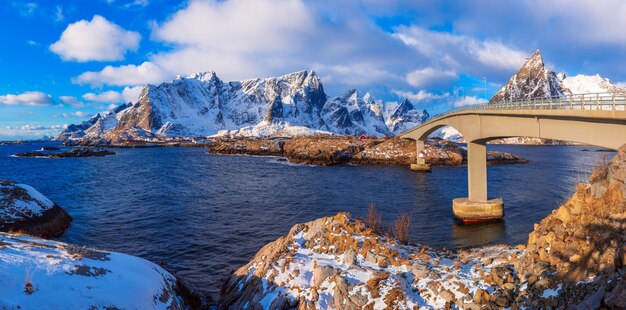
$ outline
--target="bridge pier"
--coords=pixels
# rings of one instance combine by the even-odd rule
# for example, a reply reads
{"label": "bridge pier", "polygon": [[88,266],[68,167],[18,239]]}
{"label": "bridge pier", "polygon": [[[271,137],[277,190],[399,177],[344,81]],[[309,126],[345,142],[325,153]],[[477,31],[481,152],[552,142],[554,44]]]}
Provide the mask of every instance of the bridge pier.
{"label": "bridge pier", "polygon": [[483,142],[467,142],[467,156],[468,178],[468,197],[470,201],[487,201],[487,159],[486,144]]}
{"label": "bridge pier", "polygon": [[468,198],[458,198],[453,200],[453,212],[455,217],[462,222],[477,222],[502,219],[504,214],[503,203],[502,199],[489,199],[487,195],[487,161],[486,142],[467,142],[468,187]]}
{"label": "bridge pier", "polygon": [[420,172],[430,172],[431,170],[430,164],[427,164],[425,160],[425,156],[424,152],[425,148],[425,144],[423,140],[416,140],[416,157],[417,159],[415,164],[411,164],[409,168],[413,171]]}

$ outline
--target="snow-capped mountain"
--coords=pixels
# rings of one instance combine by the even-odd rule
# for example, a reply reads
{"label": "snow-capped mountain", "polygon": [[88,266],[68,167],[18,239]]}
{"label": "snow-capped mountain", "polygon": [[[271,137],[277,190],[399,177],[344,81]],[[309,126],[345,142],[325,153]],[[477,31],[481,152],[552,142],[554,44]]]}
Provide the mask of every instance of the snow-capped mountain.
{"label": "snow-capped mountain", "polygon": [[[511,77],[507,84],[500,89],[491,99],[490,102],[495,102],[505,100],[514,100],[553,97],[563,97],[570,94],[615,93],[626,94],[626,88],[620,87],[611,83],[609,79],[601,77],[600,75],[586,75],[582,74],[570,77],[563,73],[556,73],[547,69],[544,64],[542,56],[539,50],[536,50],[534,54],[530,56],[516,74]],[[443,127],[432,134],[431,136],[440,138],[455,142],[464,141],[463,137],[456,129],[449,127]],[[558,142],[525,137],[514,137],[510,138],[500,139],[497,143],[512,144],[555,144]]]}
{"label": "snow-capped mountain", "polygon": [[569,94],[607,93],[626,93],[626,88],[617,86],[611,83],[609,79],[601,77],[600,75],[586,75],[582,74],[571,77],[567,77],[564,73],[559,73],[558,76],[562,85],[565,89],[565,92]]}
{"label": "snow-capped mountain", "polygon": [[544,64],[542,56],[539,50],[536,50],[534,54],[526,60],[526,61],[516,74],[512,76],[506,85],[497,93],[491,98],[490,102],[494,102],[508,100],[514,100],[534,98],[559,97],[564,95],[565,91],[556,73],[547,69]]}
{"label": "snow-capped mountain", "polygon": [[507,84],[503,87],[491,98],[490,102],[506,100],[513,100],[539,98],[554,97],[562,97],[571,94],[578,94],[601,93],[611,92],[618,93],[626,93],[626,89],[612,84],[609,79],[601,77],[600,75],[585,75],[583,74],[569,77],[564,73],[556,73],[547,69],[544,64],[542,56],[539,50],[536,50],[534,54],[530,57],[527,60],[517,73],[511,77]]}
{"label": "snow-capped mountain", "polygon": [[419,124],[429,117],[425,110],[417,110],[407,99],[401,103],[376,101],[368,94],[361,96],[355,89],[333,98],[328,97],[318,76],[312,71],[301,71],[279,77],[261,78],[242,81],[224,82],[213,72],[200,73],[186,77],[178,77],[171,82],[145,86],[136,102],[121,106],[113,112],[99,115],[80,125],[72,125],[59,138],[117,139],[121,140],[152,137],[195,137],[217,135],[267,136],[278,135],[306,135],[324,132],[342,135],[367,135],[380,136],[393,135]]}

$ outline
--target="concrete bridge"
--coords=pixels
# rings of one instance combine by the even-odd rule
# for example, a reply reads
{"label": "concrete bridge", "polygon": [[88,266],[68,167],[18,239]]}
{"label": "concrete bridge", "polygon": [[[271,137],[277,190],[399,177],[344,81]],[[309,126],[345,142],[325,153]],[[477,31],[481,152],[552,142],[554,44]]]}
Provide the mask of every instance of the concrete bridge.
{"label": "concrete bridge", "polygon": [[[403,138],[416,140],[418,155],[424,150],[424,140],[434,131],[445,126],[451,126],[460,132],[467,142],[468,186],[468,197],[453,200],[453,210],[456,217],[464,221],[477,221],[503,217],[503,202],[498,199],[490,199],[487,195],[487,176],[486,143],[491,140],[512,137],[531,137],[575,142],[613,149],[617,149],[626,142],[626,93],[617,94],[611,93],[598,93],[596,94],[572,95],[561,97],[495,102],[458,109],[435,117],[427,122],[400,135]],[[429,170],[430,166],[420,156],[411,168]]]}

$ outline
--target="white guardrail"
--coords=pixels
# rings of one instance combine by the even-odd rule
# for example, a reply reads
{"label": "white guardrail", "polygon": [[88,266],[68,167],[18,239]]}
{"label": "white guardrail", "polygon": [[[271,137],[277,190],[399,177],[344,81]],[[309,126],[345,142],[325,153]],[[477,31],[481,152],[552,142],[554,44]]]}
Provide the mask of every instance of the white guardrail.
{"label": "white guardrail", "polygon": [[547,110],[595,110],[618,111],[626,111],[626,93],[620,92],[618,93],[598,93],[576,94],[553,97],[511,100],[507,100],[463,107],[439,114],[433,116],[429,122],[453,113],[475,110],[524,110],[528,109]]}
{"label": "white guardrail", "polygon": [[537,98],[529,99],[492,102],[471,107],[474,109],[545,109],[568,110],[625,110],[626,106],[626,93],[589,93],[587,94],[576,94],[553,97]]}

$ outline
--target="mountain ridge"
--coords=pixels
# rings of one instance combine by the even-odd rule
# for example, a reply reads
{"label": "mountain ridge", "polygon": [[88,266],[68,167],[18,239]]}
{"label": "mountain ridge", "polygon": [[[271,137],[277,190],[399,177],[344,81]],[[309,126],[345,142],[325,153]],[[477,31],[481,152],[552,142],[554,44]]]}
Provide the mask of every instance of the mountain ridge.
{"label": "mountain ridge", "polygon": [[78,125],[72,125],[58,136],[57,140],[74,139],[92,139],[116,140],[149,139],[164,137],[202,137],[219,135],[268,137],[276,134],[303,135],[322,133],[345,135],[391,136],[421,123],[429,117],[427,110],[420,110],[407,100],[398,103],[376,100],[368,93],[362,96],[355,88],[331,99],[324,91],[322,81],[313,70],[303,70],[277,77],[259,78],[238,81],[224,82],[212,71],[198,73],[184,77],[178,76],[170,82],[145,86],[136,102],[124,104],[113,112],[99,114],[90,120]]}

